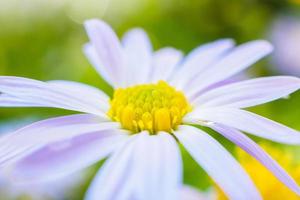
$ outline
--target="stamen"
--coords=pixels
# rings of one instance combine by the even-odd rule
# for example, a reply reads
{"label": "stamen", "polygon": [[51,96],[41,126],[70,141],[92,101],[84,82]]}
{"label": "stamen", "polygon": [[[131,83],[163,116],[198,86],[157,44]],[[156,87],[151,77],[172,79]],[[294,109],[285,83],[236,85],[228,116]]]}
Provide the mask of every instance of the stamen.
{"label": "stamen", "polygon": [[159,131],[163,131],[170,132],[176,128],[182,121],[184,115],[191,110],[191,107],[187,101],[183,93],[176,90],[163,81],[160,81],[156,84],[144,84],[126,88],[122,88],[115,90],[111,103],[111,107],[108,114],[113,120],[121,123],[124,129],[127,129],[135,133],[146,130],[153,134],[157,133]]}

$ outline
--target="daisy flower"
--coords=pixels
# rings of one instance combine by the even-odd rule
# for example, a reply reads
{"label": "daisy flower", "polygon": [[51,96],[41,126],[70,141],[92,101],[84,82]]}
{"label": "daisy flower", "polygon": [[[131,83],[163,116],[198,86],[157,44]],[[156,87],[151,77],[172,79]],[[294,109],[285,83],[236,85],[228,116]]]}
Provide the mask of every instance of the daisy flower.
{"label": "daisy flower", "polygon": [[9,170],[12,176],[33,181],[55,178],[89,166],[104,158],[109,157],[94,179],[86,194],[86,200],[135,199],[141,200],[154,199],[176,199],[182,184],[182,161],[178,144],[181,143],[196,161],[226,194],[231,199],[262,199],[251,179],[231,154],[208,133],[192,125],[202,125],[215,130],[242,148],[258,160],[295,193],[300,194],[300,189],[293,179],[262,149],[243,132],[286,144],[300,144],[300,136],[299,132],[248,111],[241,109],[271,101],[286,96],[300,88],[299,78],[285,76],[258,78],[224,85],[219,83],[242,71],[272,51],[272,47],[267,41],[253,41],[236,47],[231,39],[220,40],[198,47],[184,58],[180,51],[169,47],[154,51],[145,32],[140,29],[129,30],[120,42],[112,29],[104,22],[95,19],[86,21],[85,25],[90,41],[84,48],[84,52],[96,69],[115,90],[111,98],[96,88],[79,83],[67,81],[57,81],[43,82],[25,78],[4,76],[0,78],[0,106],[25,107],[52,107],[66,109],[86,113],[49,119],[34,123],[2,138],[0,142],[0,165]]}

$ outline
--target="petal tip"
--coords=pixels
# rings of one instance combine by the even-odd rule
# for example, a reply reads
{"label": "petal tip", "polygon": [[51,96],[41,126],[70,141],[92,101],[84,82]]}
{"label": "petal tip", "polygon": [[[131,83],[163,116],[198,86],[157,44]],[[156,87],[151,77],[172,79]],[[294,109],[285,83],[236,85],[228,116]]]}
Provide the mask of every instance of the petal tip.
{"label": "petal tip", "polygon": [[228,45],[235,46],[236,44],[235,40],[232,38],[225,38],[220,40],[226,43],[228,43]]}
{"label": "petal tip", "polygon": [[142,34],[146,34],[145,30],[143,28],[139,27],[134,27],[136,28],[133,28],[127,31],[127,33],[125,33],[125,35],[129,33]]}
{"label": "petal tip", "polygon": [[271,53],[274,49],[273,45],[268,41],[266,40],[258,40],[254,41],[254,42],[258,47],[259,48],[265,51],[267,55],[268,54]]}
{"label": "petal tip", "polygon": [[92,18],[94,19],[89,19],[85,21],[84,22],[84,26],[87,31],[90,30],[101,29],[99,30],[103,29],[102,30],[108,29],[112,29],[111,26],[104,21],[100,19]]}
{"label": "petal tip", "polygon": [[89,19],[84,21],[84,25],[87,26],[101,24],[107,24],[105,22],[99,19],[93,18],[91,19]]}

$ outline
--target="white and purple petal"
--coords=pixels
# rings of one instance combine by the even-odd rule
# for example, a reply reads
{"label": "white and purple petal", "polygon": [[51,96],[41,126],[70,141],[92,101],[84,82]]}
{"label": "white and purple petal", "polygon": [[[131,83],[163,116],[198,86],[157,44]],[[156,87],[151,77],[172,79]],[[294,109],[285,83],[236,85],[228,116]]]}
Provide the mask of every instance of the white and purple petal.
{"label": "white and purple petal", "polygon": [[81,98],[89,98],[89,100],[94,100],[94,101],[99,103],[100,102],[102,103],[109,102],[109,96],[101,90],[97,88],[83,83],[71,81],[61,80],[52,80],[47,82],[50,83],[50,84],[60,88],[71,94],[75,94],[77,96]]}
{"label": "white and purple petal", "polygon": [[123,75],[126,80],[125,86],[128,87],[137,84],[141,84],[150,82],[150,78],[152,63],[152,45],[147,35],[144,30],[136,28],[129,31],[125,34],[122,40],[123,49],[124,53],[124,57],[126,65],[126,70]]}
{"label": "white and purple petal", "polygon": [[194,77],[206,70],[223,55],[228,51],[234,46],[234,41],[230,39],[217,40],[217,41],[202,45],[195,49],[188,55],[184,59],[182,64],[173,74],[170,79],[170,83],[179,89],[190,89],[186,88]]}
{"label": "white and purple petal", "polygon": [[117,149],[108,159],[94,178],[85,196],[85,200],[92,200],[96,199],[107,200],[115,199],[117,200],[126,199],[130,199],[134,185],[132,184],[132,180],[128,178],[132,175],[132,156],[134,152],[134,141],[136,140],[136,136],[131,136],[128,141]]}
{"label": "white and purple petal", "polygon": [[275,160],[258,145],[252,140],[240,131],[233,129],[223,125],[217,124],[215,123],[210,127],[231,141],[244,150],[260,162],[269,170],[283,183],[293,191],[299,195],[300,195],[300,188],[296,182]]}
{"label": "white and purple petal", "polygon": [[202,125],[213,123],[219,123],[257,136],[281,143],[296,145],[300,145],[300,132],[256,114],[243,110],[234,108],[218,107],[213,108],[202,108],[196,109],[190,113],[187,114],[184,119],[184,122],[189,123],[201,124]]}
{"label": "white and purple petal", "polygon": [[3,93],[0,92],[0,107],[44,107],[44,105],[42,104],[36,103],[38,102],[33,102],[29,100],[27,101],[11,95]]}
{"label": "white and purple petal", "polygon": [[151,136],[147,134],[142,135],[138,138],[135,156],[133,161],[136,163],[135,168],[136,178],[137,176],[136,189],[137,193],[136,195],[136,199],[143,199],[147,200],[158,199],[166,200],[171,199],[178,199],[178,192],[182,185],[182,162],[180,152],[177,144],[174,138],[168,133],[161,132],[156,136]]}
{"label": "white and purple petal", "polygon": [[20,159],[38,149],[50,143],[56,142],[69,139],[76,136],[82,135],[88,133],[100,131],[105,130],[114,130],[119,128],[119,124],[114,122],[107,122],[99,117],[87,114],[79,114],[75,115],[53,118],[37,122],[25,127],[18,130],[12,133],[4,135],[0,139],[0,165],[7,165],[15,161]]}
{"label": "white and purple petal", "polygon": [[216,83],[224,80],[240,72],[256,62],[263,57],[270,53],[273,49],[272,45],[269,42],[257,40],[258,41],[252,41],[241,45],[237,47],[230,52],[225,55],[214,64],[207,68],[196,76],[196,77],[188,86],[193,88],[189,90],[187,96],[192,97],[199,92],[207,87]]}
{"label": "white and purple petal", "polygon": [[104,22],[96,19],[86,20],[84,25],[92,45],[94,47],[98,57],[101,62],[101,65],[103,65],[113,84],[112,86],[116,88],[124,85],[124,73],[126,69],[124,67],[124,53],[119,40],[117,36],[110,26]]}
{"label": "white and purple petal", "polygon": [[243,200],[262,199],[258,191],[248,175],[239,164],[227,150],[223,147],[214,139],[206,133],[201,130],[191,126],[186,125],[182,125],[175,133],[175,135],[194,159],[222,189],[229,198],[233,200]]}
{"label": "white and purple petal", "polygon": [[168,80],[172,74],[177,68],[182,60],[183,56],[182,52],[176,49],[170,47],[166,47],[154,52],[153,57],[153,67],[151,70],[151,82],[155,83],[160,80]]}
{"label": "white and purple petal", "polygon": [[257,78],[225,85],[209,91],[197,97],[192,103],[193,104],[203,108],[208,107],[215,107],[222,106],[238,108],[242,108],[249,107],[261,104],[275,100],[280,98],[285,97],[292,93],[296,91],[300,88],[300,79],[295,77],[285,76],[275,76],[271,77]]}
{"label": "white and purple petal", "polygon": [[112,155],[99,172],[87,193],[86,200],[99,199],[107,200],[114,199],[120,200],[125,199],[142,199],[146,200],[159,199],[166,200],[171,199],[175,199],[179,196],[176,195],[181,185],[181,160],[180,153],[175,140],[169,135],[162,133],[151,137],[147,132],[142,132],[137,135],[133,136],[125,145]]}
{"label": "white and purple petal", "polygon": [[[89,113],[95,114],[103,117],[107,116],[105,114],[108,108],[107,96],[98,92],[93,93],[85,87],[78,87],[78,92],[71,90],[67,89],[56,84],[49,83],[26,78],[9,76],[0,76],[0,102],[3,101],[3,106],[14,105],[13,103],[15,102],[17,107],[22,105],[27,106],[32,106],[50,107],[59,108]],[[102,97],[99,99],[95,99],[95,96]],[[85,98],[82,98],[82,93],[84,93]],[[5,98],[1,101],[1,97]],[[9,98],[9,105],[8,102],[8,96]]]}
{"label": "white and purple petal", "polygon": [[180,190],[180,200],[216,200],[217,198],[216,199],[217,194],[215,194],[215,191],[200,191],[197,189],[187,185],[184,185]]}
{"label": "white and purple petal", "polygon": [[115,84],[114,82],[114,78],[113,74],[111,74],[109,69],[103,64],[99,56],[98,55],[96,50],[93,44],[89,43],[88,43],[83,46],[83,51],[90,63],[95,69],[102,78],[108,83],[112,86],[116,85]]}
{"label": "white and purple petal", "polygon": [[71,174],[87,167],[106,157],[128,139],[128,135],[116,129],[114,130],[103,130],[87,133],[67,139],[49,143],[43,147],[39,148],[15,163],[13,166],[11,174],[16,180],[22,181],[39,182],[39,181],[52,180],[66,175],[67,174]]}

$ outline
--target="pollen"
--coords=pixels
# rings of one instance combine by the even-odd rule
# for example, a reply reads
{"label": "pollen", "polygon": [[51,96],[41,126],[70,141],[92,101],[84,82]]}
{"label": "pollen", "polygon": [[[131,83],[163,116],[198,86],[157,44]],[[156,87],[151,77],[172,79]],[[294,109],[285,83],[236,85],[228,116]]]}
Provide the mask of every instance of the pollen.
{"label": "pollen", "polygon": [[160,81],[155,84],[143,84],[125,88],[120,88],[115,90],[113,97],[110,103],[111,106],[108,114],[114,122],[115,121],[120,122],[123,128],[129,130],[134,133],[137,133],[144,130],[148,130],[151,134],[155,134],[160,131],[172,132],[176,127],[182,123],[182,117],[192,109],[182,92],[178,91],[163,81]]}

